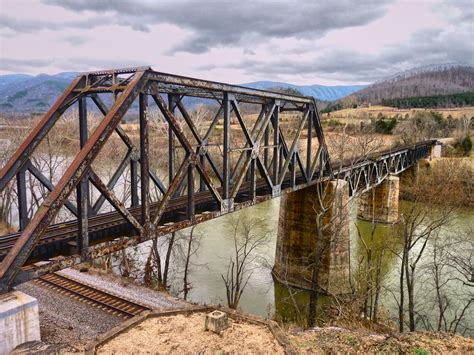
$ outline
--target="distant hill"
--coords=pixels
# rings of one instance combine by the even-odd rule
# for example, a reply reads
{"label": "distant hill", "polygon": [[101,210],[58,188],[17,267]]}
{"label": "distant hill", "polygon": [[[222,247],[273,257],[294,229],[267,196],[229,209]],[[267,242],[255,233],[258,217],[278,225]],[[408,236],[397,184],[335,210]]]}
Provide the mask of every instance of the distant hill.
{"label": "distant hill", "polygon": [[474,66],[470,65],[450,64],[443,65],[433,65],[414,69],[391,76],[368,86],[365,88],[341,100],[345,106],[355,103],[360,104],[364,103],[379,104],[384,101],[403,98],[423,97],[441,95],[447,95],[474,91]]}
{"label": "distant hill", "polygon": [[289,88],[297,90],[305,96],[312,96],[321,101],[332,101],[340,99],[366,87],[367,85],[328,86],[318,85],[295,85],[283,82],[261,81],[243,84],[241,85],[247,87],[264,90],[274,88]]}
{"label": "distant hill", "polygon": [[[379,104],[385,101],[394,99],[446,95],[474,91],[474,66],[470,65],[448,64],[446,65],[435,65],[409,70],[384,79],[370,85],[346,85],[334,86],[312,85],[296,85],[284,82],[260,81],[242,84],[247,87],[259,89],[285,89],[289,88],[300,92],[306,96],[312,96],[321,101],[336,101],[330,105],[335,107],[366,103]],[[45,112],[50,108],[77,74],[76,72],[68,72],[52,75],[42,74],[35,76],[22,74],[0,75],[0,111],[25,113],[36,112]],[[188,99],[191,105],[199,103],[194,99]],[[326,102],[320,105],[325,106]]]}
{"label": "distant hill", "polygon": [[77,73],[69,72],[67,73],[61,73],[53,75],[41,74],[36,76],[20,74],[4,75],[0,75],[0,111],[7,112],[44,112],[48,110],[71,82]]}
{"label": "distant hill", "polygon": [[[0,75],[0,112],[20,112],[24,113],[35,112],[45,112],[50,108],[77,74],[74,72],[69,72],[52,75],[42,74],[35,76],[22,74]],[[307,85],[295,85],[281,82],[260,81],[256,82],[243,84],[243,86],[259,89],[280,88],[292,88],[297,90],[306,96],[314,96],[317,100],[330,101],[339,99],[365,87],[365,85],[337,86]]]}

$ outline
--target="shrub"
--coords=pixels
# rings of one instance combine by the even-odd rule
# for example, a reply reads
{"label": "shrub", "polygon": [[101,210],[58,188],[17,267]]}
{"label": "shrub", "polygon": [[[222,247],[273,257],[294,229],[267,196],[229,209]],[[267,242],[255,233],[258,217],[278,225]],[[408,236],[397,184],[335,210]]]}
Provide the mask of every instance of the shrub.
{"label": "shrub", "polygon": [[460,143],[460,147],[464,155],[469,155],[469,154],[472,149],[472,142],[470,137],[468,136],[466,136]]}
{"label": "shrub", "polygon": [[393,118],[389,120],[385,120],[384,117],[383,118],[379,118],[374,124],[374,129],[376,133],[385,134],[392,134],[393,129],[395,128],[398,122],[397,118]]}
{"label": "shrub", "polygon": [[334,119],[331,119],[330,121],[329,119],[328,126],[332,127],[336,126],[340,126],[344,125],[339,121]]}

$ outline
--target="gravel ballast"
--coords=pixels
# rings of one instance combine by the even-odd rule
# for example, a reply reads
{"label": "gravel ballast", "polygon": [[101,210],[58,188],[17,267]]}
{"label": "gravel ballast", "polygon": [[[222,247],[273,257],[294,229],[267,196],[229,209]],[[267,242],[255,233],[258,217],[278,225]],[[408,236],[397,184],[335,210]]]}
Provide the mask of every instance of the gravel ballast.
{"label": "gravel ballast", "polygon": [[[37,299],[39,307],[41,338],[44,343],[53,344],[67,344],[80,349],[87,343],[121,323],[124,319],[83,302],[77,300],[52,288],[47,287],[35,282],[27,282],[15,288]],[[66,269],[58,273],[82,283],[156,310],[168,310],[186,307],[190,304],[161,292],[155,291],[138,285],[114,275],[93,271],[83,272],[73,269]]]}
{"label": "gravel ballast", "polygon": [[95,272],[96,271],[81,272],[75,269],[70,268],[57,272],[60,274],[85,284],[123,298],[157,310],[168,310],[185,307],[190,304],[186,302],[170,296],[167,294],[150,289],[136,284],[118,276],[112,274]]}
{"label": "gravel ballast", "polygon": [[118,325],[123,319],[108,313],[99,309],[78,301],[57,291],[34,282],[28,282],[15,288],[37,299],[39,307],[41,338],[43,342],[53,344],[61,344],[63,343],[79,347],[94,339],[98,335],[107,331]]}

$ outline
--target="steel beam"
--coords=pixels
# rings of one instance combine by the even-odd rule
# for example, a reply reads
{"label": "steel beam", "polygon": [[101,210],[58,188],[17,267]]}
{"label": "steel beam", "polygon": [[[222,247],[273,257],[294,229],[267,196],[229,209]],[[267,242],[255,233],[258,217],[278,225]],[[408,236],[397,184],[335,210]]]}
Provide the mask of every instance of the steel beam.
{"label": "steel beam", "polygon": [[[77,205],[78,231],[76,241],[77,250],[84,260],[86,259],[87,251],[89,244],[88,220],[90,204],[89,197],[89,181],[86,175],[81,180],[77,187]],[[80,147],[82,150],[88,139],[87,105],[86,97],[82,97],[78,100],[79,110],[79,135]]]}
{"label": "steel beam", "polygon": [[224,92],[223,105],[224,114],[223,127],[223,184],[222,182],[223,198],[224,200],[228,200],[230,196],[230,176],[231,172],[230,167],[230,105],[229,94],[226,92]]}
{"label": "steel beam", "polygon": [[78,96],[72,92],[76,89],[84,85],[85,81],[85,77],[81,75],[73,80],[66,90],[30,133],[6,164],[0,171],[0,192],[2,192],[8,183],[21,169],[27,162],[31,154],[54,125],[61,115],[75,100]]}
{"label": "steel beam", "polygon": [[17,183],[18,206],[19,222],[19,230],[22,231],[25,229],[28,223],[28,211],[27,202],[26,183],[25,170],[23,169],[18,172],[16,177]]}
{"label": "steel beam", "polygon": [[[60,179],[54,190],[49,194],[19,238],[14,246],[2,261],[0,265],[0,291],[7,291],[20,268],[25,262],[38,242],[41,236],[64,204],[70,194],[75,188],[102,147],[113,132],[115,128],[138,94],[145,87],[147,83],[145,72],[137,72],[125,91],[119,98],[97,128]],[[56,113],[55,109],[52,115]]]}
{"label": "steel beam", "polygon": [[144,226],[149,226],[150,222],[150,212],[149,189],[150,178],[149,159],[149,149],[148,126],[148,96],[140,92],[139,97],[139,116],[140,138],[140,177],[141,199],[141,224]]}

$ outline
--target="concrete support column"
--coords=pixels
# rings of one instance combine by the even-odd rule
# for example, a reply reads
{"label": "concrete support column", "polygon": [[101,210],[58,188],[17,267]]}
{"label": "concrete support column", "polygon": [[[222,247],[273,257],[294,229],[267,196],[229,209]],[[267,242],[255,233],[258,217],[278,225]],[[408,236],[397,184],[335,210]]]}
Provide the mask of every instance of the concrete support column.
{"label": "concrete support column", "polygon": [[[273,270],[273,275],[279,282],[304,289],[310,289],[312,276],[313,266],[319,264],[319,270],[318,287],[324,292],[331,294],[342,294],[350,292],[349,237],[349,210],[348,206],[349,194],[347,182],[343,180],[335,180],[313,186],[284,195],[281,199],[278,233],[275,262]],[[323,202],[321,207],[320,196]]]}
{"label": "concrete support column", "polygon": [[38,304],[36,299],[19,291],[13,291],[6,294],[0,295],[0,354],[7,354],[17,346],[26,342],[40,340],[39,313],[38,308]]}
{"label": "concrete support column", "polygon": [[430,154],[430,160],[434,158],[441,158],[442,156],[442,144],[438,144],[438,143],[431,147]]}
{"label": "concrete support column", "polygon": [[397,222],[399,217],[398,213],[399,197],[399,178],[391,175],[385,179],[382,183],[368,191],[359,198],[359,203],[358,218],[369,221],[373,221],[377,223],[385,223],[389,224]]}

